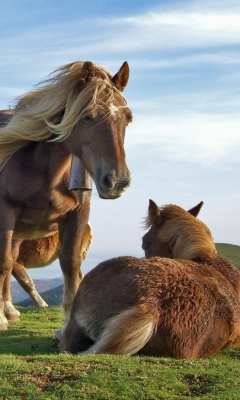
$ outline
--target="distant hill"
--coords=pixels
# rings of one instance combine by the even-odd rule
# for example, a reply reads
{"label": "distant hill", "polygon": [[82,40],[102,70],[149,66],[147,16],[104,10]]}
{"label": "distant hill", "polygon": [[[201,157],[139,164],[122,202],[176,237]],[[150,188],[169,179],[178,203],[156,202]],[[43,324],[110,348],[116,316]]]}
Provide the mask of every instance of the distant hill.
{"label": "distant hill", "polygon": [[[37,279],[33,281],[38,292],[39,293],[43,293],[47,291],[63,284],[63,279],[64,278],[60,277],[59,278],[49,279]],[[18,283],[19,282],[13,281],[15,282],[11,282],[11,291],[14,305],[21,301],[29,298],[28,294],[26,293]]]}
{"label": "distant hill", "polygon": [[[62,304],[63,288],[63,284],[61,284],[61,285],[49,290],[42,293],[41,292],[41,296],[46,302],[49,306],[59,306]],[[28,298],[17,303],[15,303],[16,305],[26,307],[34,307],[34,304],[31,298],[28,297]]]}
{"label": "distant hill", "polygon": [[[38,280],[34,281],[36,287],[39,292],[44,300],[46,301],[49,306],[57,306],[62,304],[63,289],[62,278],[56,278],[58,279],[44,280]],[[240,246],[228,244],[220,243],[216,243],[217,249],[221,257],[231,262],[236,265],[236,266],[240,271]],[[28,295],[19,287],[25,294],[25,300],[20,299],[14,302],[14,304],[19,305],[25,307],[34,307],[34,304],[30,298],[26,298]],[[13,282],[12,285],[12,293],[13,299],[17,297],[17,293],[13,291],[15,291],[15,286],[18,285],[17,283]],[[46,288],[51,285],[51,288],[47,290],[41,292],[41,288]],[[16,285],[13,285],[15,283]]]}
{"label": "distant hill", "polygon": [[231,262],[239,269],[240,269],[240,246],[236,245],[220,243],[216,243],[216,246],[219,253],[221,257]]}

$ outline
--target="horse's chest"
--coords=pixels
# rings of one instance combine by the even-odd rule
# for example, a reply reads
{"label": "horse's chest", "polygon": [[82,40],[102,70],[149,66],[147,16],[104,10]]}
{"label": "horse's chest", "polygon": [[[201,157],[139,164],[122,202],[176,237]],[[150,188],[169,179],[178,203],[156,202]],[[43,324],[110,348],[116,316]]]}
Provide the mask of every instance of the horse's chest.
{"label": "horse's chest", "polygon": [[76,207],[77,202],[73,198],[57,195],[46,195],[39,196],[34,196],[25,201],[21,206],[14,229],[14,237],[23,239],[31,237],[42,237],[50,234],[58,230],[60,224],[64,219],[67,213],[72,209]]}
{"label": "horse's chest", "polygon": [[25,200],[22,205],[19,217],[20,219],[26,217],[30,218],[31,220],[38,219],[42,217],[45,219],[56,217],[57,218],[62,215],[65,214],[72,209],[77,206],[77,200],[75,196],[65,196],[57,192],[51,193],[40,193],[36,194]]}

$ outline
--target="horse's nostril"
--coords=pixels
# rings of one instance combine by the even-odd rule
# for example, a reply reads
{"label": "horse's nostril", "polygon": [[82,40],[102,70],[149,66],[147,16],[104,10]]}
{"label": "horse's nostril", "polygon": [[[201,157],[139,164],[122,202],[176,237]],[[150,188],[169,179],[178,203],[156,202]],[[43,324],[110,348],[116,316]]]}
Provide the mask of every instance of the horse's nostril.
{"label": "horse's nostril", "polygon": [[122,192],[129,186],[130,182],[129,180],[125,179],[121,180],[117,178],[116,177],[114,174],[108,174],[101,178],[101,187],[108,190],[113,190],[117,191]]}
{"label": "horse's nostril", "polygon": [[102,178],[101,182],[104,187],[110,189],[114,188],[115,180],[112,174],[108,174]]}

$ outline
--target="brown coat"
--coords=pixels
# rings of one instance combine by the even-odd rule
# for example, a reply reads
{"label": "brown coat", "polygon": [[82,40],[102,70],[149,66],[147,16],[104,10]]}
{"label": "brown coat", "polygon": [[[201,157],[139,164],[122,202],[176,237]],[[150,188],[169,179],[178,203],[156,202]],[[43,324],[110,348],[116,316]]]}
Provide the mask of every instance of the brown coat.
{"label": "brown coat", "polygon": [[[156,216],[150,204],[151,220],[149,232],[143,237],[143,246],[148,253],[156,251],[158,245],[163,257],[155,257],[151,254],[149,259],[141,259],[130,257],[120,257],[103,262],[85,276],[75,297],[69,321],[61,339],[60,347],[62,351],[77,353],[92,353],[135,354],[193,359],[211,356],[223,348],[240,345],[240,273],[235,266],[219,258],[209,229],[194,216],[197,212],[188,212],[176,206],[166,206],[161,213],[159,208],[155,208]],[[171,258],[176,252],[187,254],[186,247],[194,260]],[[184,242],[186,248],[181,248]],[[166,252],[169,258],[164,258]],[[164,241],[167,236],[169,241]]]}

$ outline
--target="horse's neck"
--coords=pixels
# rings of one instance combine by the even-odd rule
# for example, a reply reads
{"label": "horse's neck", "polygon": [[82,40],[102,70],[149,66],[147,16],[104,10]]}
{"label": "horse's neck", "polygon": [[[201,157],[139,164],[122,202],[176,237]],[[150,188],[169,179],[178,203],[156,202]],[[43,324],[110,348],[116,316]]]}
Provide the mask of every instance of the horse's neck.
{"label": "horse's neck", "polygon": [[38,142],[33,142],[31,145],[36,148],[34,148],[34,162],[39,164],[42,165],[42,163],[46,162],[46,163],[50,162],[50,163],[49,167],[55,170],[55,168],[56,168],[65,164],[69,164],[71,160],[71,155],[64,145],[64,142],[50,142],[47,140],[44,141]]}
{"label": "horse's neck", "polygon": [[51,142],[45,141],[37,144],[35,151],[34,160],[35,164],[37,164],[41,172],[45,174],[49,174],[53,182],[57,180],[62,179],[62,177],[65,173],[69,173],[71,165],[71,161],[72,157],[70,153],[66,149],[64,142]]}
{"label": "horse's neck", "polygon": [[3,171],[3,176],[7,174],[7,178],[13,174],[14,170],[16,175],[17,173],[20,179],[37,179],[40,177],[45,183],[50,182],[55,187],[66,175],[69,178],[72,156],[66,149],[63,142],[59,143],[55,143],[44,141],[42,142],[31,142],[24,147],[10,158]]}
{"label": "horse's neck", "polygon": [[[67,150],[64,142],[55,142],[53,143],[45,140],[41,142],[33,142],[29,144],[24,148],[19,151],[27,155],[28,160],[31,157],[29,153],[32,153],[33,160],[33,164],[38,164],[39,168],[39,173],[42,169],[46,172],[46,167],[44,164],[44,160],[49,169],[54,171],[65,170],[70,168],[71,159],[71,155]],[[0,110],[0,128],[4,127],[9,122],[12,117],[14,113],[12,110]],[[22,157],[23,162],[25,162],[26,158]]]}

